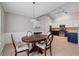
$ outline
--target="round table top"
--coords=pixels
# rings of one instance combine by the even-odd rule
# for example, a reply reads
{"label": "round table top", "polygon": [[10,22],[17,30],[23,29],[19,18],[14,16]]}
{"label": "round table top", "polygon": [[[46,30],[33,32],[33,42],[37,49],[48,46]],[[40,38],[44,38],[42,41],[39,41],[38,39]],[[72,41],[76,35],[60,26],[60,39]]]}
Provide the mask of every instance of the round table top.
{"label": "round table top", "polygon": [[47,36],[48,35],[31,35],[33,36],[28,36],[22,37],[22,41],[25,42],[31,43],[36,42],[42,41],[46,40]]}

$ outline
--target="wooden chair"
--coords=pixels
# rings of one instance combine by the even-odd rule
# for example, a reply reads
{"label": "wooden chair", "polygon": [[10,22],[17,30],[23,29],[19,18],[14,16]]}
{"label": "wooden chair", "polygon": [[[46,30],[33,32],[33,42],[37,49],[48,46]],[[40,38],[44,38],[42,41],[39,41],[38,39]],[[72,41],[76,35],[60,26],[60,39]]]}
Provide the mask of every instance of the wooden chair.
{"label": "wooden chair", "polygon": [[11,34],[12,43],[15,49],[15,55],[16,57],[18,53],[22,52],[27,51],[27,55],[29,56],[29,44],[21,43],[23,42],[18,43],[17,44],[13,38],[13,35]]}
{"label": "wooden chair", "polygon": [[34,34],[30,31],[28,31],[27,34],[27,36],[30,36]]}
{"label": "wooden chair", "polygon": [[52,49],[50,48],[52,48],[51,44],[53,40],[53,35],[51,34],[49,34],[47,40],[46,40],[42,43],[36,43],[37,46],[43,50],[41,51],[44,51],[45,52],[45,56],[46,56],[46,50],[50,49],[50,55],[52,55]]}

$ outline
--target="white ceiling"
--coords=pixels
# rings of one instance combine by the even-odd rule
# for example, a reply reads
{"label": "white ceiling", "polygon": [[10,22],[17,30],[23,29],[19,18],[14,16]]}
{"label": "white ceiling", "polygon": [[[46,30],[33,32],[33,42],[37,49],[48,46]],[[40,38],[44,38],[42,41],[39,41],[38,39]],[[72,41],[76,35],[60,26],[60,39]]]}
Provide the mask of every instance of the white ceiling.
{"label": "white ceiling", "polygon": [[[23,15],[29,17],[33,17],[33,3],[31,2],[3,2],[1,3],[3,7],[5,12],[15,13],[16,14]],[[45,14],[63,5],[64,4],[66,3],[64,2],[36,2],[35,5],[35,17],[37,17]]]}
{"label": "white ceiling", "polygon": [[[56,18],[63,15],[68,14],[73,14],[77,12],[79,12],[79,2],[70,2],[68,3],[67,3],[63,6],[62,7],[55,10],[49,13],[49,16],[53,18]],[[52,17],[52,15],[53,15],[53,16]]]}

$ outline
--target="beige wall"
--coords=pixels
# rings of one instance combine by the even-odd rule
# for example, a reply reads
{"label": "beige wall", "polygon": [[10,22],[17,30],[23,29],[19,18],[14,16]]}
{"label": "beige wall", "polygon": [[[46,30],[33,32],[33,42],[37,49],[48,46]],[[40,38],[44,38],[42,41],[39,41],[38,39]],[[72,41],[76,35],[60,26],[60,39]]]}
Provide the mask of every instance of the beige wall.
{"label": "beige wall", "polygon": [[0,3],[0,55],[2,55],[2,48],[3,50],[5,43],[5,39],[4,30],[4,26],[5,22],[4,24],[5,20],[4,11]]}
{"label": "beige wall", "polygon": [[31,19],[24,16],[13,14],[9,13],[5,13],[5,33],[18,32],[23,32],[32,31],[31,27],[32,25],[30,22]]}
{"label": "beige wall", "polygon": [[65,14],[55,19],[53,19],[54,23],[53,22],[53,27],[59,27],[59,25],[66,25],[66,27],[79,27],[79,23],[78,25],[79,21],[79,19],[74,17],[73,15],[71,15]]}
{"label": "beige wall", "polygon": [[[5,39],[6,43],[11,43],[11,33],[21,34],[22,33],[26,33],[28,31],[32,31],[32,32],[37,30],[35,29],[33,29],[32,25],[33,25],[30,21],[31,19],[21,15],[18,15],[9,13],[5,13],[5,33],[6,41]],[[51,22],[51,19],[49,17],[45,16],[42,17],[37,20],[40,21],[40,26],[41,26],[39,30],[37,31],[43,31],[41,32],[47,33],[49,29],[49,26]]]}
{"label": "beige wall", "polygon": [[[14,33],[17,35],[18,34],[22,34],[26,33],[27,35],[27,31],[32,31],[33,33],[33,29],[34,30],[32,25],[34,24],[31,23],[31,19],[25,16],[15,14],[9,13],[5,13],[5,35],[6,41],[5,39],[6,44],[11,43],[12,42],[11,38],[11,34],[15,34]],[[15,39],[18,41],[20,39]],[[19,35],[19,37],[20,37],[20,36]]]}
{"label": "beige wall", "polygon": [[50,17],[46,16],[43,16],[39,18],[40,23],[41,27],[40,30],[46,34],[49,30],[49,27],[52,22],[52,19]]}
{"label": "beige wall", "polygon": [[1,8],[0,10],[0,45],[1,43]]}

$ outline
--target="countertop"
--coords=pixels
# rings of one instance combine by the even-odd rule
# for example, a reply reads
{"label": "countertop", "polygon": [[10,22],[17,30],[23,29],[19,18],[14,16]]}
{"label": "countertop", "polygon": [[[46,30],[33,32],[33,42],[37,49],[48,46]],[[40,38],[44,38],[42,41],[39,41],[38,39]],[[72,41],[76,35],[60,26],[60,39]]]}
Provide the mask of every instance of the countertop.
{"label": "countertop", "polygon": [[[79,27],[66,27],[66,31],[69,32],[78,32]],[[60,28],[52,28],[52,31],[60,31]]]}

